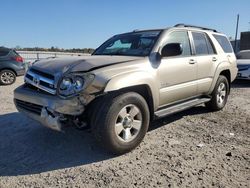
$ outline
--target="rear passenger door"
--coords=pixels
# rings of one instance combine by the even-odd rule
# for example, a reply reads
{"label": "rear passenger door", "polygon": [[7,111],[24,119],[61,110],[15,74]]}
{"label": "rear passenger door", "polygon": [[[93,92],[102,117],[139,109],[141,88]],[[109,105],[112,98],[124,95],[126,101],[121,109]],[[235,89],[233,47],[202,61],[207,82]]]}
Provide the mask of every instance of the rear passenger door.
{"label": "rear passenger door", "polygon": [[190,34],[193,42],[192,44],[194,53],[194,57],[197,63],[197,92],[199,95],[206,94],[209,90],[213,80],[214,72],[218,59],[215,49],[211,41],[211,40],[207,34],[203,32],[193,32],[193,30]]}

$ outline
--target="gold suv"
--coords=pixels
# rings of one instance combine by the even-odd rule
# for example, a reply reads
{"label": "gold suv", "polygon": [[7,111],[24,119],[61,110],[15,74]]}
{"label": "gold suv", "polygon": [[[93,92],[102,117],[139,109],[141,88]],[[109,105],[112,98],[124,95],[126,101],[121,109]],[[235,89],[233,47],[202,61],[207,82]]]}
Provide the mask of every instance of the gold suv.
{"label": "gold suv", "polygon": [[65,124],[72,124],[80,129],[90,127],[97,140],[111,152],[119,154],[127,152],[138,146],[144,137],[152,120],[190,108],[203,103],[211,110],[221,110],[226,104],[230,90],[230,84],[235,78],[237,74],[236,58],[227,37],[213,29],[183,24],[179,24],[172,27],[163,29],[143,30],[136,30],[132,32],[116,35],[106,41],[90,56],[48,59],[37,61],[27,72],[25,76],[25,84],[14,90],[14,99],[17,109],[46,126],[56,130],[61,130]]}

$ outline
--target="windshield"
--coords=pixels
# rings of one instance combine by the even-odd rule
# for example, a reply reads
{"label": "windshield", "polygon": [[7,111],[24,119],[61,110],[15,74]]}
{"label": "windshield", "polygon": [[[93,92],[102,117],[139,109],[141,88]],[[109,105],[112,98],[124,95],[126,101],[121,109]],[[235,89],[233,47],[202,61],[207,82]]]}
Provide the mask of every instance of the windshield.
{"label": "windshield", "polygon": [[97,49],[93,54],[94,55],[114,55],[135,56],[148,56],[157,40],[161,31],[144,31],[142,32],[136,32],[117,35],[108,40],[98,48]]}
{"label": "windshield", "polygon": [[250,50],[245,50],[247,51],[242,51],[237,54],[237,59],[250,59]]}

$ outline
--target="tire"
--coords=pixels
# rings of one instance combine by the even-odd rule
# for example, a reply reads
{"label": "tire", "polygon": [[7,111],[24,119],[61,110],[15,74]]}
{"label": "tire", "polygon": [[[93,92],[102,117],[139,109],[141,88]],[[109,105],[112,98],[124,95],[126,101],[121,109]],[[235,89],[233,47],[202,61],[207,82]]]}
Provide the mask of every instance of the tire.
{"label": "tire", "polygon": [[222,110],[225,106],[226,105],[229,93],[229,83],[226,77],[222,75],[220,75],[217,81],[214,89],[212,93],[212,97],[210,101],[206,103],[205,104],[207,108],[213,111],[217,111]]}
{"label": "tire", "polygon": [[9,85],[13,84],[16,80],[16,75],[13,71],[9,70],[2,70],[0,73],[0,85]]}
{"label": "tire", "polygon": [[99,98],[92,107],[93,108],[92,113],[90,118],[91,122],[91,128],[94,135],[101,145],[108,149],[111,153],[116,154],[122,154],[128,152],[132,150],[140,144],[144,137],[148,129],[150,119],[150,115],[149,110],[147,103],[144,98],[140,95],[134,92],[129,92],[124,94],[109,95]]}

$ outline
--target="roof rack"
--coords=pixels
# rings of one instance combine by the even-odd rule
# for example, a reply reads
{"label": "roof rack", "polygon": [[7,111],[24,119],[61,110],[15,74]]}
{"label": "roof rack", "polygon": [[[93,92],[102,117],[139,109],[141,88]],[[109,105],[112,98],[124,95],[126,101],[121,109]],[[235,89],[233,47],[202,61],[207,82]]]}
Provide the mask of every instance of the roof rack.
{"label": "roof rack", "polygon": [[139,29],[135,29],[131,32],[136,32],[141,31]]}
{"label": "roof rack", "polygon": [[217,30],[209,28],[198,26],[185,24],[181,23],[182,24],[177,24],[173,27],[187,27],[196,28],[204,30],[210,30],[214,32],[217,32]]}

